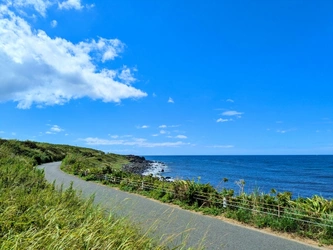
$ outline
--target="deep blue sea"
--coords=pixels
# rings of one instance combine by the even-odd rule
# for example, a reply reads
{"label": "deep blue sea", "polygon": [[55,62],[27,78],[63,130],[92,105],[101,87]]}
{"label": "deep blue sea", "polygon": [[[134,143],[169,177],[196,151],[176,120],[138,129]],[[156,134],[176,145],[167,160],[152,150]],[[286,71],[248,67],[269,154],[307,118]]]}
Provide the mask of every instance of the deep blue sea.
{"label": "deep blue sea", "polygon": [[[209,183],[218,189],[225,188],[233,188],[237,193],[240,189],[234,182],[241,179],[245,179],[245,191],[248,192],[256,191],[268,193],[273,188],[280,192],[288,191],[292,192],[294,198],[301,197],[310,197],[314,195],[320,195],[328,199],[333,199],[333,155],[305,156],[300,156],[145,156],[146,159],[165,163],[163,176],[168,176],[174,178],[196,180],[200,177],[200,183]],[[223,178],[228,178],[228,183],[223,183]]]}

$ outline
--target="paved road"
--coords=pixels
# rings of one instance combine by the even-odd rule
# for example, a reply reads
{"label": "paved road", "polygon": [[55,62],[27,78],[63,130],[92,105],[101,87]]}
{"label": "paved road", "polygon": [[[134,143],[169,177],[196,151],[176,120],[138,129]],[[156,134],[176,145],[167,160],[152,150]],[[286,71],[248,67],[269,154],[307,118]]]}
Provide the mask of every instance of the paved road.
{"label": "paved road", "polygon": [[63,184],[64,188],[68,187],[73,181],[73,187],[78,190],[82,190],[82,196],[89,197],[94,194],[95,196],[95,202],[117,216],[125,216],[137,225],[144,231],[149,231],[151,235],[162,242],[167,242],[170,247],[178,246],[182,242],[186,242],[185,248],[191,247],[198,248],[201,244],[207,249],[217,249],[254,250],[285,249],[296,250],[319,249],[318,248],[258,231],[231,224],[215,218],[201,215],[164,204],[133,194],[128,193],[104,186],[91,182],[87,182],[76,177],[62,172],[59,168],[61,162],[56,162],[43,165],[39,167],[45,169],[45,179],[50,182],[56,181],[57,186]]}

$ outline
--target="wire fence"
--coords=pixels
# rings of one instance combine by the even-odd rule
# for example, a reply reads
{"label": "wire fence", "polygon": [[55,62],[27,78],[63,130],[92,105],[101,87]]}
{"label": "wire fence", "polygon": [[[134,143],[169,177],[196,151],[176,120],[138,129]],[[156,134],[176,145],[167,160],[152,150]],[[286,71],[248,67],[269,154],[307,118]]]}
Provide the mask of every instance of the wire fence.
{"label": "wire fence", "polygon": [[[327,213],[312,211],[295,205],[291,205],[275,204],[279,201],[270,202],[270,203],[263,201],[260,195],[251,197],[244,195],[242,195],[235,197],[226,196],[219,193],[207,193],[194,191],[189,195],[193,200],[199,202],[202,207],[207,206],[215,206],[224,209],[242,210],[264,215],[268,215],[280,218],[288,219],[321,227],[326,227],[333,228],[333,213]],[[142,177],[142,180],[136,180],[128,178],[118,177],[107,175],[96,175],[95,179],[102,181],[109,184],[121,184],[128,187],[133,191],[154,191],[172,195],[179,198],[181,192],[185,192],[185,189],[180,192],[176,192],[174,189],[168,188],[171,185],[164,184],[167,180],[161,180],[158,185],[154,184],[154,181],[145,181]]]}

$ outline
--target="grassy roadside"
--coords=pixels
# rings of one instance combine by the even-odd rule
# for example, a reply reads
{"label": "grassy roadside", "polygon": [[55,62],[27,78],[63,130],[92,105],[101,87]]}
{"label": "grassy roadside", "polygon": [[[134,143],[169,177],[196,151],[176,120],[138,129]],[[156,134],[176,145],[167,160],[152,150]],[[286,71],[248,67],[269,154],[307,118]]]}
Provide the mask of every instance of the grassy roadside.
{"label": "grassy roadside", "polygon": [[26,141],[4,140],[0,139],[0,249],[165,249],[165,247],[157,245],[154,240],[140,234],[137,229],[131,226],[130,222],[111,216],[107,217],[99,208],[92,205],[92,200],[82,200],[72,188],[64,190],[56,190],[54,185],[49,184],[45,181],[42,171],[38,170],[33,166],[41,163],[55,161],[64,159],[68,153],[79,155],[86,158],[85,163],[99,162],[99,166],[107,168],[112,166],[116,168],[126,159],[122,156],[104,154],[99,151],[62,145],[56,145]]}
{"label": "grassy roadside", "polygon": [[[287,192],[280,193],[273,189],[268,194],[255,192],[248,194],[244,192],[245,181],[241,179],[238,183],[240,188],[235,195],[235,190],[223,188],[218,191],[209,184],[205,184],[192,180],[180,180],[170,183],[151,176],[142,176],[103,166],[97,166],[92,169],[86,166],[83,159],[74,155],[68,155],[62,162],[62,170],[68,173],[74,174],[88,181],[98,181],[106,185],[117,187],[124,191],[133,192],[164,202],[178,205],[186,209],[198,211],[207,214],[225,217],[259,228],[269,228],[275,231],[291,234],[317,241],[320,244],[333,245],[333,200],[328,200],[318,196],[314,196],[310,198],[304,198],[300,197],[293,199],[291,193]],[[228,181],[225,177],[224,182]]]}

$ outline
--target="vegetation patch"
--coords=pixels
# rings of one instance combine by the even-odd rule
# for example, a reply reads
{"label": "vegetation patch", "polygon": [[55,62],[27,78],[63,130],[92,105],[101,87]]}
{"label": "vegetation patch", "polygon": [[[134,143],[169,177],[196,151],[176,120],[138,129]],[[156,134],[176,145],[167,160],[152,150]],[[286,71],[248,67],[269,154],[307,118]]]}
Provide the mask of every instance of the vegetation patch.
{"label": "vegetation patch", "polygon": [[56,190],[54,184],[49,184],[45,181],[43,172],[34,167],[41,163],[66,159],[72,166],[72,171],[78,168],[75,161],[71,161],[72,155],[78,156],[74,159],[84,159],[86,166],[93,170],[93,163],[99,163],[99,167],[106,170],[110,167],[117,169],[126,158],[122,156],[107,154],[94,150],[63,145],[54,145],[27,141],[23,142],[0,139],[0,249],[165,249],[165,247],[155,244],[153,240],[140,234],[137,229],[131,226],[130,222],[123,219],[115,218],[110,214],[107,218],[103,211],[97,207],[93,206],[93,199],[83,200],[78,195],[71,187],[65,190]]}

